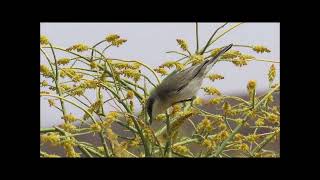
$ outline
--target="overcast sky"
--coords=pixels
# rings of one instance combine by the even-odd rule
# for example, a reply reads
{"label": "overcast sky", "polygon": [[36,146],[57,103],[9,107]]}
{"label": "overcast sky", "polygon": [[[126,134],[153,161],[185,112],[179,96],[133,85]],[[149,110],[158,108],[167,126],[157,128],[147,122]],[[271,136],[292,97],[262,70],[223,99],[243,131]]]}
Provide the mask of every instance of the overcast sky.
{"label": "overcast sky", "polygon": [[[137,59],[149,65],[154,68],[165,61],[178,59],[178,56],[164,53],[167,51],[179,50],[176,40],[177,38],[186,39],[192,52],[196,48],[195,34],[195,23],[41,23],[41,34],[47,36],[52,44],[62,47],[68,47],[76,43],[83,43],[92,45],[104,39],[107,34],[115,33],[128,40],[123,46],[110,48],[106,55],[114,58],[125,59]],[[239,50],[244,53],[249,53],[260,59],[267,59],[280,61],[280,23],[245,23],[231,31],[213,45],[210,49],[213,48],[226,45],[231,43],[245,45],[264,45],[270,49],[271,53],[258,54],[251,50],[246,48],[239,48],[235,47],[232,49]],[[246,85],[248,81],[252,79],[257,81],[257,88],[258,92],[264,92],[268,87],[268,81],[267,76],[268,70],[271,64],[263,62],[250,62],[249,65],[239,68],[230,63],[221,62],[216,64],[211,72],[221,74],[226,78],[222,81],[217,81],[212,85],[219,89],[225,94],[246,93]],[[61,114],[56,110],[48,107],[47,98],[41,98],[41,127],[48,127],[53,125],[62,123]],[[199,23],[199,37],[200,47],[203,47],[215,29],[223,23]],[[280,78],[279,64],[276,64],[277,72],[276,82]],[[229,23],[224,29],[230,27],[235,23]],[[41,55],[41,63],[45,63],[44,59]],[[204,96],[199,90],[198,96]],[[57,56],[62,55],[57,52]],[[208,83],[208,80],[203,83]]]}

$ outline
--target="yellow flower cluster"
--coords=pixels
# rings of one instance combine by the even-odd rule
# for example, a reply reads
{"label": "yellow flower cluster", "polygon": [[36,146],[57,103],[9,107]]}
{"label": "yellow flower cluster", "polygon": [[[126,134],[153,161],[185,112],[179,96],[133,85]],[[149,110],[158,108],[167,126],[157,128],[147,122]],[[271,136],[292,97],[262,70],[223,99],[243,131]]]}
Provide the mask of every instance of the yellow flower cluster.
{"label": "yellow flower cluster", "polygon": [[105,119],[102,123],[102,126],[106,128],[112,127],[111,126],[111,124],[117,119],[119,115],[118,112],[112,111],[113,112],[108,112],[110,113],[106,114]]}
{"label": "yellow flower cluster", "polygon": [[212,149],[216,147],[216,144],[214,140],[209,138],[205,139],[204,139],[201,145],[204,146],[209,149]]}
{"label": "yellow flower cluster", "polygon": [[162,121],[166,119],[166,114],[165,114],[161,113],[163,114],[158,114],[155,119],[158,121]]}
{"label": "yellow flower cluster", "polygon": [[67,76],[75,82],[79,82],[82,79],[83,75],[79,73],[78,73],[74,70],[69,68],[65,68],[61,70],[60,73],[60,77],[65,78],[63,77]]}
{"label": "yellow flower cluster", "polygon": [[69,123],[74,122],[77,120],[77,117],[73,115],[70,113],[71,114],[67,114],[62,117],[62,119],[63,119],[67,122],[71,122]]}
{"label": "yellow flower cluster", "polygon": [[41,64],[40,67],[40,71],[44,77],[52,78],[53,76],[53,74],[49,68],[49,67],[43,64]]}
{"label": "yellow flower cluster", "polygon": [[127,93],[126,98],[129,99],[133,99],[134,97],[134,92],[130,90],[128,90]]}
{"label": "yellow flower cluster", "polygon": [[216,95],[220,96],[221,94],[219,90],[213,87],[205,87],[201,89],[205,90],[203,91],[210,95]]}
{"label": "yellow flower cluster", "polygon": [[271,83],[274,79],[276,75],[276,71],[275,66],[273,63],[270,67],[268,74],[269,83],[270,81]]}
{"label": "yellow flower cluster", "polygon": [[259,45],[255,46],[252,46],[252,50],[256,51],[258,53],[268,52],[267,53],[271,52],[269,49],[263,46]]}
{"label": "yellow flower cluster", "polygon": [[72,143],[64,143],[64,148],[66,152],[66,156],[69,157],[80,157],[80,154],[75,151],[74,148],[74,144]]}
{"label": "yellow flower cluster", "polygon": [[120,38],[120,36],[116,34],[109,34],[111,35],[107,35],[105,39],[106,39],[107,42],[111,42],[115,41],[115,40]]}
{"label": "yellow flower cluster", "polygon": [[131,69],[135,70],[140,68],[141,66],[142,65],[136,62],[132,63],[123,62],[119,62],[117,63],[112,63],[112,67],[113,66],[119,69]]}
{"label": "yellow flower cluster", "polygon": [[258,140],[259,138],[259,136],[255,134],[250,134],[246,136],[245,139],[246,141],[250,142],[254,142]]}
{"label": "yellow flower cluster", "polygon": [[221,50],[221,48],[216,48],[211,51],[211,56],[213,57],[217,55]]}
{"label": "yellow flower cluster", "polygon": [[176,39],[176,40],[180,47],[183,51],[187,51],[188,47],[188,45],[186,41],[181,39]]}
{"label": "yellow flower cluster", "polygon": [[158,68],[155,68],[154,71],[160,74],[161,74],[161,76],[167,75],[169,73],[164,69],[166,68],[160,68],[162,67]]}
{"label": "yellow flower cluster", "polygon": [[209,101],[210,104],[216,105],[221,103],[223,99],[224,98],[211,98]]}
{"label": "yellow flower cluster", "polygon": [[69,63],[70,61],[70,59],[68,58],[60,58],[62,59],[58,59],[57,62],[58,65],[65,65]]}
{"label": "yellow flower cluster", "polygon": [[173,133],[181,127],[185,121],[186,120],[192,116],[193,114],[193,112],[189,111],[188,111],[181,113],[181,114],[177,119],[177,120],[172,123],[171,126],[169,134],[170,136],[174,134]]}
{"label": "yellow flower cluster", "polygon": [[217,74],[211,74],[207,77],[212,81],[224,79],[225,78],[221,75]]}
{"label": "yellow flower cluster", "polygon": [[111,142],[111,143],[115,144],[113,143],[118,143],[117,139],[118,137],[118,135],[113,132],[111,128],[107,128],[106,131],[106,136]]}
{"label": "yellow flower cluster", "polygon": [[184,154],[182,155],[188,154],[189,150],[187,146],[181,145],[175,145],[177,146],[173,146],[173,148],[172,148],[174,152],[176,152],[180,154]]}
{"label": "yellow flower cluster", "polygon": [[245,136],[239,133],[236,133],[233,138],[235,142],[243,143],[242,142],[244,139],[245,141]]}
{"label": "yellow flower cluster", "polygon": [[48,82],[44,80],[41,82],[40,81],[40,85],[43,87],[48,86]]}
{"label": "yellow flower cluster", "polygon": [[55,103],[53,99],[48,99],[48,102],[50,107],[55,106]]}
{"label": "yellow flower cluster", "polygon": [[111,43],[111,45],[119,47],[121,45],[127,41],[126,39],[121,39],[119,35],[115,34],[111,34],[107,36],[105,37],[107,38],[105,38],[107,42]]}
{"label": "yellow flower cluster", "polygon": [[173,67],[174,67],[179,71],[183,69],[184,67],[184,65],[176,61],[168,61],[159,66],[159,68],[163,68],[167,67],[169,69]]}
{"label": "yellow flower cluster", "polygon": [[226,139],[228,138],[229,134],[227,130],[223,130],[221,131],[217,134],[212,137],[212,139],[216,144],[220,143]]}
{"label": "yellow flower cluster", "polygon": [[50,132],[51,133],[48,133],[41,135],[41,142],[46,143],[48,142],[55,146],[59,144],[60,142],[60,135],[58,133],[54,133]]}
{"label": "yellow flower cluster", "polygon": [[141,139],[137,136],[136,135],[135,139],[131,140],[128,145],[130,147],[134,148],[138,146],[141,142]]}
{"label": "yellow flower cluster", "polygon": [[241,144],[237,144],[235,147],[240,150],[245,151],[249,151],[249,146],[245,143],[239,143]]}
{"label": "yellow flower cluster", "polygon": [[61,128],[62,128],[66,131],[71,133],[75,131],[77,129],[76,126],[75,126],[72,124],[68,122],[67,122],[63,124],[62,123]]}
{"label": "yellow flower cluster", "polygon": [[208,132],[212,131],[213,128],[212,123],[206,116],[197,126],[197,131],[200,132]]}
{"label": "yellow flower cluster", "polygon": [[280,124],[280,119],[278,115],[271,113],[269,113],[267,118],[268,118],[269,121],[274,124]]}
{"label": "yellow flower cluster", "polygon": [[196,105],[201,105],[205,102],[204,101],[202,98],[198,97],[194,99],[193,104]]}
{"label": "yellow flower cluster", "polygon": [[250,80],[247,85],[248,92],[249,91],[251,91],[256,89],[256,81],[254,80]]}
{"label": "yellow flower cluster", "polygon": [[86,51],[90,48],[86,45],[84,44],[76,44],[66,49],[66,51],[70,51],[75,50],[78,52],[81,52]]}
{"label": "yellow flower cluster", "polygon": [[119,73],[123,75],[126,77],[131,78],[135,81],[137,82],[141,77],[141,73],[137,70],[129,69],[125,69],[121,72]]}
{"label": "yellow flower cluster", "polygon": [[77,88],[73,89],[70,93],[71,95],[76,96],[82,96],[85,92],[86,89],[79,86]]}
{"label": "yellow flower cluster", "polygon": [[40,43],[41,45],[45,45],[49,44],[49,41],[47,37],[43,35],[40,35]]}
{"label": "yellow flower cluster", "polygon": [[224,102],[224,105],[223,103],[222,108],[225,113],[229,112],[232,108],[230,104],[228,102]]}
{"label": "yellow flower cluster", "polygon": [[174,115],[175,115],[182,110],[182,108],[180,104],[176,104],[172,106],[172,110],[171,114]]}
{"label": "yellow flower cluster", "polygon": [[192,64],[193,65],[199,64],[204,61],[204,59],[203,55],[195,54],[191,56],[189,60]]}
{"label": "yellow flower cluster", "polygon": [[264,119],[263,118],[259,118],[255,121],[255,125],[258,126],[263,126],[264,124]]}
{"label": "yellow flower cluster", "polygon": [[101,127],[98,123],[94,123],[90,125],[90,129],[94,132],[100,132],[101,131]]}

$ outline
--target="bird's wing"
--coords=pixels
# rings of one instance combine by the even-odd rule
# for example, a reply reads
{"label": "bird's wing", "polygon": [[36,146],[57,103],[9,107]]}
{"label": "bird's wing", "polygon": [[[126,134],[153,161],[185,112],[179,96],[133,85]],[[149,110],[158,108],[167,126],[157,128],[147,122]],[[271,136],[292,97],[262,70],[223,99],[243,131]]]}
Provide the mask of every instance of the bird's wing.
{"label": "bird's wing", "polygon": [[204,64],[198,64],[200,65],[192,66],[190,67],[181,71],[175,72],[171,75],[164,79],[157,89],[160,90],[157,92],[161,92],[163,96],[172,95],[172,93],[174,93],[178,92],[186,86],[187,86],[190,81],[194,78],[201,69],[203,65]]}

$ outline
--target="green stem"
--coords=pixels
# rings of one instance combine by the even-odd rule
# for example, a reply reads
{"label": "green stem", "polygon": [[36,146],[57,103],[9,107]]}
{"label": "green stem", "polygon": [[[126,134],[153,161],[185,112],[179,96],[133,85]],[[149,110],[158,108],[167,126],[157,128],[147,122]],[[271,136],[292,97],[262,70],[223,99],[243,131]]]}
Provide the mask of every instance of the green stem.
{"label": "green stem", "polygon": [[50,94],[40,93],[40,96],[46,96],[58,98],[70,103],[71,104],[72,104],[82,110],[87,114],[88,114],[94,123],[97,123],[95,119],[93,117],[90,112],[89,112],[85,109],[80,106],[72,101],[71,101],[60,96]]}
{"label": "green stem", "polygon": [[196,22],[196,52],[195,52],[197,55],[199,48],[199,41],[198,28],[198,22]]}
{"label": "green stem", "polygon": [[205,46],[201,51],[200,53],[201,55],[204,54],[205,50],[211,45],[210,43],[212,39],[218,31],[224,27],[224,26],[228,24],[229,23],[226,23],[224,24],[215,30],[213,34],[212,34],[210,38],[207,42]]}

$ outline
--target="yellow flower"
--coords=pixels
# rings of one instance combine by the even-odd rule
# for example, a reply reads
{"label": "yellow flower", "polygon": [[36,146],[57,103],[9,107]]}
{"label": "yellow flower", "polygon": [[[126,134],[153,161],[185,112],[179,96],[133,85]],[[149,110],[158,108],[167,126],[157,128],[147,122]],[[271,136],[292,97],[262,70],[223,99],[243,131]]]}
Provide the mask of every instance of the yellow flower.
{"label": "yellow flower", "polygon": [[161,74],[161,76],[167,75],[168,73],[164,68],[158,67],[160,68],[155,68],[154,71],[160,74]]}
{"label": "yellow flower", "polygon": [[109,34],[111,35],[107,35],[105,39],[106,39],[107,42],[113,42],[118,39],[120,38],[120,36],[116,34]]}
{"label": "yellow flower", "polygon": [[49,44],[49,41],[47,37],[43,35],[40,35],[40,43],[41,45],[45,45]]}
{"label": "yellow flower", "polygon": [[140,79],[141,75],[141,74],[138,70],[126,69],[122,71],[122,74],[126,77],[135,79],[134,80],[134,81],[138,81]]}
{"label": "yellow flower", "polygon": [[269,49],[263,46],[259,45],[255,46],[253,46],[252,49],[258,53],[260,53],[267,52],[267,53],[271,52]]}
{"label": "yellow flower", "polygon": [[268,114],[268,119],[271,123],[275,124],[279,124],[280,123],[280,119],[278,115],[271,113]]}
{"label": "yellow flower", "polygon": [[241,141],[245,139],[245,138],[242,134],[238,133],[234,135],[234,141],[236,141],[243,142]]}
{"label": "yellow flower", "polygon": [[191,60],[192,65],[195,65],[200,63],[204,61],[204,59],[203,55],[202,55],[194,54],[196,55],[192,55],[189,60],[190,62]]}
{"label": "yellow flower", "polygon": [[256,89],[256,81],[254,80],[250,80],[247,85],[248,92],[249,91],[251,91]]}
{"label": "yellow flower", "polygon": [[70,132],[70,133],[75,131],[76,130],[76,126],[75,126],[72,124],[68,122],[64,123],[62,126],[61,124],[61,129],[62,127],[65,131]]}
{"label": "yellow flower", "polygon": [[85,83],[86,88],[90,89],[94,89],[98,87],[99,81],[97,80],[86,80]]}
{"label": "yellow flower", "polygon": [[213,141],[209,139],[205,139],[205,141],[204,139],[201,145],[207,147],[205,148],[211,149],[215,147],[216,146],[214,141]]}
{"label": "yellow flower", "polygon": [[221,95],[220,91],[217,89],[213,87],[203,87],[205,88],[201,88],[208,94],[211,95],[215,95],[215,94],[219,96]]}
{"label": "yellow flower", "polygon": [[230,50],[226,52],[222,55],[221,54],[221,59],[234,59],[241,56],[241,53],[238,51],[234,50]]}
{"label": "yellow flower", "polygon": [[128,145],[130,145],[128,146],[134,148],[137,147],[140,143],[141,142],[140,138],[136,137],[136,138],[130,141]]}
{"label": "yellow flower", "polygon": [[197,131],[199,132],[203,131],[206,132],[210,132],[213,128],[212,123],[206,116],[197,126]]}
{"label": "yellow flower", "polygon": [[158,121],[162,121],[166,119],[166,114],[158,114],[156,117],[157,122]]}
{"label": "yellow flower", "polygon": [[259,136],[254,134],[251,134],[247,135],[245,139],[249,142],[254,142],[258,140]]}
{"label": "yellow flower", "polygon": [[101,127],[98,123],[94,123],[90,125],[90,129],[95,132],[100,132],[101,131]]}
{"label": "yellow flower", "polygon": [[52,132],[45,134],[41,135],[41,141],[45,143],[49,142],[50,143],[55,146],[59,144],[60,142],[60,135],[57,133],[53,133]]}
{"label": "yellow flower", "polygon": [[63,119],[67,122],[73,122],[77,120],[77,117],[73,115],[70,113],[71,114],[67,114],[61,118]]}
{"label": "yellow flower", "polygon": [[216,48],[211,51],[211,56],[213,57],[217,55],[221,50],[221,48]]}
{"label": "yellow flower", "polygon": [[213,98],[209,100],[210,105],[211,104],[216,105],[222,102],[223,99],[221,98]]}
{"label": "yellow flower", "polygon": [[130,90],[128,90],[127,93],[127,95],[126,95],[128,99],[133,99],[134,97],[134,92]]}
{"label": "yellow flower", "polygon": [[226,113],[230,111],[231,109],[231,105],[227,102],[225,102],[222,106],[223,111]]}
{"label": "yellow flower", "polygon": [[58,60],[57,59],[57,64],[60,65],[65,65],[69,63],[70,61],[70,59],[68,58],[62,58]]}
{"label": "yellow flower", "polygon": [[198,97],[195,99],[194,98],[193,104],[196,105],[202,105],[204,100],[202,98]]}
{"label": "yellow flower", "polygon": [[48,86],[48,82],[44,80],[41,82],[40,81],[40,85],[43,86],[43,87]]}
{"label": "yellow flower", "polygon": [[243,58],[236,58],[238,59],[233,59],[231,62],[235,65],[239,67],[241,67],[245,65],[247,65],[247,60]]}
{"label": "yellow flower", "polygon": [[249,146],[247,144],[243,143],[240,144],[236,146],[239,150],[245,151],[249,151]]}
{"label": "yellow flower", "polygon": [[66,152],[66,156],[69,157],[80,157],[80,154],[76,152],[75,151],[73,145],[72,145],[68,143],[69,144],[65,144],[64,147],[64,148]]}
{"label": "yellow flower", "polygon": [[94,69],[98,67],[96,62],[92,61],[90,63],[90,68],[93,69]]}
{"label": "yellow flower", "polygon": [[114,46],[117,46],[118,47],[127,41],[126,39],[117,39],[113,41],[110,43]]}
{"label": "yellow flower", "polygon": [[117,139],[118,137],[112,130],[111,128],[107,128],[106,131],[106,135],[109,140],[113,143],[118,143]]}
{"label": "yellow flower", "polygon": [[181,39],[176,39],[177,43],[181,46],[180,47],[183,51],[187,51],[188,47],[188,45],[186,41]]}
{"label": "yellow flower", "polygon": [[53,77],[53,74],[49,68],[45,65],[41,64],[40,67],[40,71],[44,77],[49,77],[47,78]]}
{"label": "yellow flower", "polygon": [[55,106],[55,103],[53,99],[48,99],[49,106],[52,107],[50,106]]}
{"label": "yellow flower", "polygon": [[207,77],[212,81],[224,79],[225,78],[221,75],[217,74],[211,74]]}
{"label": "yellow flower", "polygon": [[275,66],[273,63],[270,67],[268,74],[269,83],[270,81],[271,83],[274,79],[276,75],[276,71]]}
{"label": "yellow flower", "polygon": [[78,52],[81,52],[86,51],[90,48],[86,45],[84,44],[76,44],[66,49],[66,51],[70,51],[75,50]]}
{"label": "yellow flower", "polygon": [[177,145],[172,148],[175,152],[176,152],[180,154],[186,154],[190,151],[189,150],[186,146],[182,145]]}
{"label": "yellow flower", "polygon": [[258,126],[263,126],[264,124],[264,119],[263,118],[259,118],[255,121],[255,125]]}
{"label": "yellow flower", "polygon": [[177,114],[180,110],[181,112],[181,105],[177,104],[173,105],[175,106],[172,106],[172,113],[171,114],[173,115]]}

